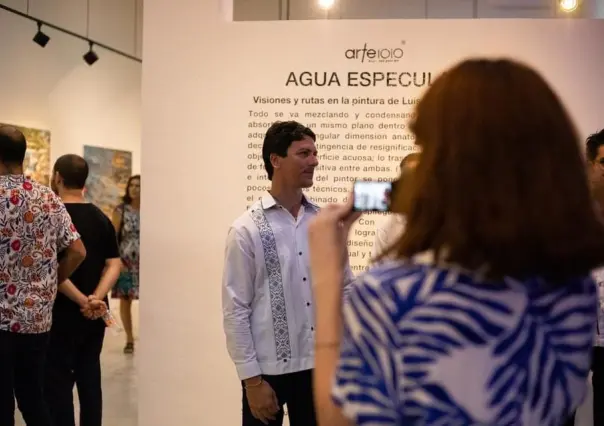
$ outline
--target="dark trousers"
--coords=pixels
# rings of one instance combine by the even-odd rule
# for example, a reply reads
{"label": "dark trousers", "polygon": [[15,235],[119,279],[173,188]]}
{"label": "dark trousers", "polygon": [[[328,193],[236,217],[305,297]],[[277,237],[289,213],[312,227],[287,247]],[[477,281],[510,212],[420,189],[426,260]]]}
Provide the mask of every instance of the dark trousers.
{"label": "dark trousers", "polygon": [[[262,375],[263,379],[272,387],[276,394],[281,408],[276,416],[276,420],[269,422],[268,426],[282,426],[284,413],[283,412],[284,403],[287,407],[290,426],[317,426],[314,407],[312,383],[312,370],[305,371],[275,376]],[[243,415],[242,426],[264,426],[264,423],[253,417],[250,410],[245,389],[243,389]]]}
{"label": "dark trousers", "polygon": [[[593,424],[596,426],[604,425],[604,404],[601,402],[604,401],[604,347],[594,347],[593,351],[591,371],[592,369],[593,408]],[[571,418],[566,422],[564,426],[573,426],[575,422],[575,414],[573,414]]]}
{"label": "dark trousers", "polygon": [[75,419],[73,395],[74,384],[77,388],[80,408],[80,426],[102,426],[102,400],[100,356],[102,350],[105,332],[105,324],[101,321],[90,321],[82,318],[78,318],[73,321],[58,320],[54,323],[51,331],[46,368],[45,395],[53,422],[55,426],[75,426]]}
{"label": "dark trousers", "polygon": [[0,426],[14,426],[15,398],[27,426],[51,426],[51,422],[44,398],[43,390],[44,368],[48,337],[48,333],[36,334],[23,334],[0,331]]}

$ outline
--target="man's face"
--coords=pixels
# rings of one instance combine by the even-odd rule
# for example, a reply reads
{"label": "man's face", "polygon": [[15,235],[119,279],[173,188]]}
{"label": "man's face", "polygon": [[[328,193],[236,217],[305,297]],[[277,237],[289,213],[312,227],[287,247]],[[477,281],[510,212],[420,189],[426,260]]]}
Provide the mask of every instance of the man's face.
{"label": "man's face", "polygon": [[289,148],[286,157],[273,156],[273,165],[275,169],[289,186],[300,188],[308,188],[313,185],[314,169],[318,165],[317,150],[314,142],[310,137],[306,137],[302,140],[293,142]]}
{"label": "man's face", "polygon": [[596,157],[594,161],[590,163],[590,168],[589,172],[590,178],[592,185],[597,186],[604,186],[604,144],[598,148],[598,152]]}

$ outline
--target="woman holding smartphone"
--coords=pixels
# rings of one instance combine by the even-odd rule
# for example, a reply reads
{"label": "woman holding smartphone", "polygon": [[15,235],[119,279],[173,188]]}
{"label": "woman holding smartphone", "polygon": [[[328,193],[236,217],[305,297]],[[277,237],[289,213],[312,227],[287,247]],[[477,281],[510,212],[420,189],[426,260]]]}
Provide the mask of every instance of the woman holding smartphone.
{"label": "woman holding smartphone", "polygon": [[353,202],[323,208],[308,229],[316,314],[314,397],[320,426],[423,424],[428,425],[561,425],[585,397],[596,321],[596,288],[590,272],[604,263],[604,228],[594,210],[577,133],[558,96],[534,69],[510,60],[472,59],[458,64],[439,77],[421,99],[412,128],[422,152],[409,190],[395,193],[394,210],[408,202],[405,231],[388,250],[394,259],[372,268],[355,282],[342,303],[342,266],[346,260],[348,231],[361,213],[353,211]]}

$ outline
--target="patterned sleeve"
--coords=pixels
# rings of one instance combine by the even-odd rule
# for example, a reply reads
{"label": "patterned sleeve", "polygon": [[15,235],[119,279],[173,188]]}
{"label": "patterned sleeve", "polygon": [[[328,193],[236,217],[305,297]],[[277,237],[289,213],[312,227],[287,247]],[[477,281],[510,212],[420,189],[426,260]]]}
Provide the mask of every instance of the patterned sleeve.
{"label": "patterned sleeve", "polygon": [[340,406],[344,415],[356,425],[391,424],[399,424],[400,420],[397,410],[397,381],[395,364],[389,344],[387,313],[374,288],[366,282],[367,277],[364,277],[351,286],[344,307],[344,337],[340,352],[340,360],[336,372],[332,396],[335,403]]}
{"label": "patterned sleeve", "polygon": [[80,236],[76,229],[64,204],[56,197],[53,202],[53,224],[57,232],[57,249],[59,253],[64,250],[72,244],[76,240],[80,239]]}

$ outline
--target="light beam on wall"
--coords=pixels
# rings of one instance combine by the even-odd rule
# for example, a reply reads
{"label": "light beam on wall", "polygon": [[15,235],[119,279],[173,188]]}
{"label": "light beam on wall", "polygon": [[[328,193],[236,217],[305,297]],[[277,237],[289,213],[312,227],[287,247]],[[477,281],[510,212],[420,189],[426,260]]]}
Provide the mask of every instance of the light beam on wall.
{"label": "light beam on wall", "polygon": [[578,0],[560,0],[559,5],[560,9],[564,12],[570,13],[576,10],[578,6],[579,2]]}
{"label": "light beam on wall", "polygon": [[42,22],[37,22],[38,27],[38,31],[37,32],[33,38],[33,41],[41,47],[45,47],[50,40],[50,37],[43,32],[41,30],[42,26]]}
{"label": "light beam on wall", "polygon": [[332,8],[335,2],[335,0],[318,0],[318,3],[320,7],[324,9],[328,9]]}

